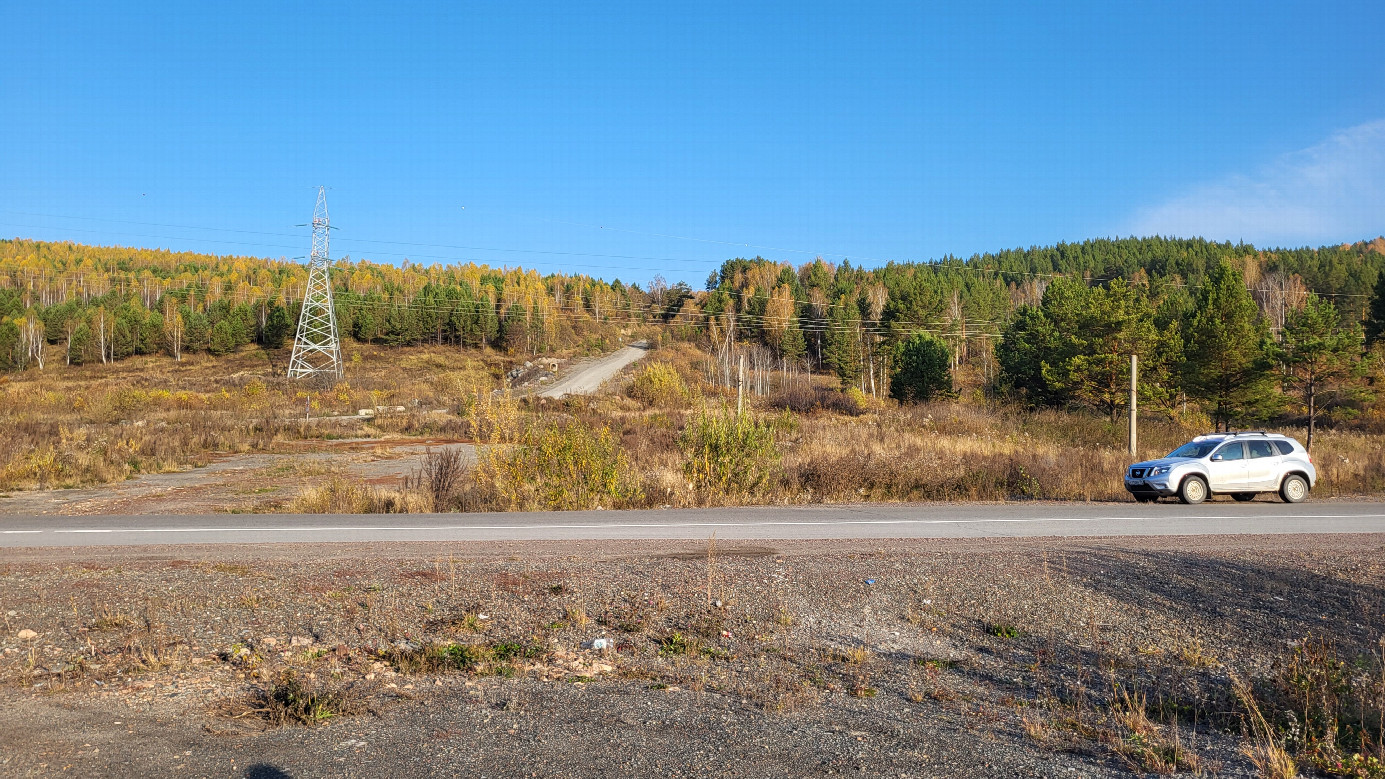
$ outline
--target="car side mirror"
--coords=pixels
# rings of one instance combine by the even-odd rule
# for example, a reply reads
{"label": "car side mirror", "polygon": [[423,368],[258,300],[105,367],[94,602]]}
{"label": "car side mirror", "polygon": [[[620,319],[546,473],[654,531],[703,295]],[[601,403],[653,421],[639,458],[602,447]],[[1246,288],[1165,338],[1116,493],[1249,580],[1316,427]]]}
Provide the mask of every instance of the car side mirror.
{"label": "car side mirror", "polygon": [[1211,461],[1218,462],[1223,460],[1223,455],[1219,454],[1216,454],[1211,457]]}

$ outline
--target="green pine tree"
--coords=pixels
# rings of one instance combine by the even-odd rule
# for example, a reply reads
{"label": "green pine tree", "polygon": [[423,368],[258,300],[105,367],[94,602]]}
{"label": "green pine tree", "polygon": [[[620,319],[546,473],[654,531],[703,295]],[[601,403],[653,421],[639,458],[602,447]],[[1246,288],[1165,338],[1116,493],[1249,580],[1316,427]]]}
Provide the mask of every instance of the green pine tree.
{"label": "green pine tree", "polygon": [[223,355],[233,352],[236,347],[236,333],[234,325],[227,319],[221,319],[211,329],[208,351],[213,355]]}
{"label": "green pine tree", "polygon": [[1280,364],[1283,385],[1307,417],[1307,447],[1310,452],[1314,440],[1317,419],[1324,413],[1359,395],[1360,386],[1356,383],[1361,377],[1362,335],[1358,327],[1342,327],[1340,313],[1330,302],[1310,293],[1303,307],[1289,314],[1280,342],[1274,346],[1273,355]]}
{"label": "green pine tree", "polygon": [[1373,296],[1364,325],[1365,329],[1365,342],[1368,347],[1374,344],[1378,341],[1385,340],[1385,268],[1379,272],[1375,286]]}
{"label": "green pine tree", "polygon": [[271,349],[278,349],[284,346],[289,336],[292,324],[284,307],[276,303],[271,306],[267,314],[262,336],[264,347]]}
{"label": "green pine tree", "polygon": [[1271,362],[1267,356],[1268,332],[1240,272],[1225,262],[1218,262],[1204,279],[1188,331],[1184,370],[1185,384],[1190,396],[1202,402],[1219,431],[1231,425],[1262,420],[1275,413],[1278,400],[1274,391]]}
{"label": "green pine tree", "polygon": [[903,402],[918,402],[927,401],[938,395],[952,392],[952,378],[950,370],[951,356],[947,346],[942,340],[926,332],[916,332],[898,345],[895,350],[890,381],[890,395]]}
{"label": "green pine tree", "polygon": [[861,318],[856,302],[845,295],[841,295],[829,314],[824,349],[824,361],[839,378],[843,389],[855,386],[863,374],[862,361],[863,355],[860,328]]}

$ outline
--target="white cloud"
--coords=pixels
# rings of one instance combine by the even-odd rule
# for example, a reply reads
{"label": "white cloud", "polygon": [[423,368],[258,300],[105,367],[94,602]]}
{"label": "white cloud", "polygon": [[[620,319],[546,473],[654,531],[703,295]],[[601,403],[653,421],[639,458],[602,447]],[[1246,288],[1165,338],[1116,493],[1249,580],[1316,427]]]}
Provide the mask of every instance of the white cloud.
{"label": "white cloud", "polygon": [[1192,237],[1234,241],[1240,239],[1261,246],[1325,245],[1367,239],[1385,232],[1385,119],[1342,130],[1317,145],[1282,156],[1251,175],[1237,175],[1199,185],[1164,203],[1138,212],[1122,234]]}

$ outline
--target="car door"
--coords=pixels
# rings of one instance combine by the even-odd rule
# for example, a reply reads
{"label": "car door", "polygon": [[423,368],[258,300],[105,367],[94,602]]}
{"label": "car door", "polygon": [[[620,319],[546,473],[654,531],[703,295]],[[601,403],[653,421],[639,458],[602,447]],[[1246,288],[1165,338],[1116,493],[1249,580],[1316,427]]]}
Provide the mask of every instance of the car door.
{"label": "car door", "polygon": [[1209,487],[1214,492],[1238,492],[1247,490],[1247,465],[1243,443],[1238,441],[1225,444],[1213,453],[1209,459]]}
{"label": "car door", "polygon": [[1255,490],[1277,489],[1276,478],[1280,469],[1281,457],[1271,441],[1245,441],[1248,456],[1247,461],[1247,488]]}

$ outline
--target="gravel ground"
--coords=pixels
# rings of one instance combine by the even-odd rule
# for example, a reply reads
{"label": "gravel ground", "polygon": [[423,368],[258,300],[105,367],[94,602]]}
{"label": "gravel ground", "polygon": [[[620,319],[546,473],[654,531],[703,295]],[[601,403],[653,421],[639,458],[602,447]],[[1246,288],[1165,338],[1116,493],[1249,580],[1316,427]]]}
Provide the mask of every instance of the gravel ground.
{"label": "gravel ground", "polygon": [[[9,551],[0,565],[0,774],[247,776],[588,776],[595,775],[790,776],[1114,776],[1149,769],[1145,745],[1174,745],[1187,766],[1220,776],[1250,776],[1226,673],[1264,675],[1305,635],[1328,636],[1346,658],[1369,657],[1385,629],[1385,535],[1165,538],[659,544],[640,542],[201,547]],[[1147,725],[1132,721],[1115,691],[1145,696]],[[308,715],[284,701],[318,701]]]}

